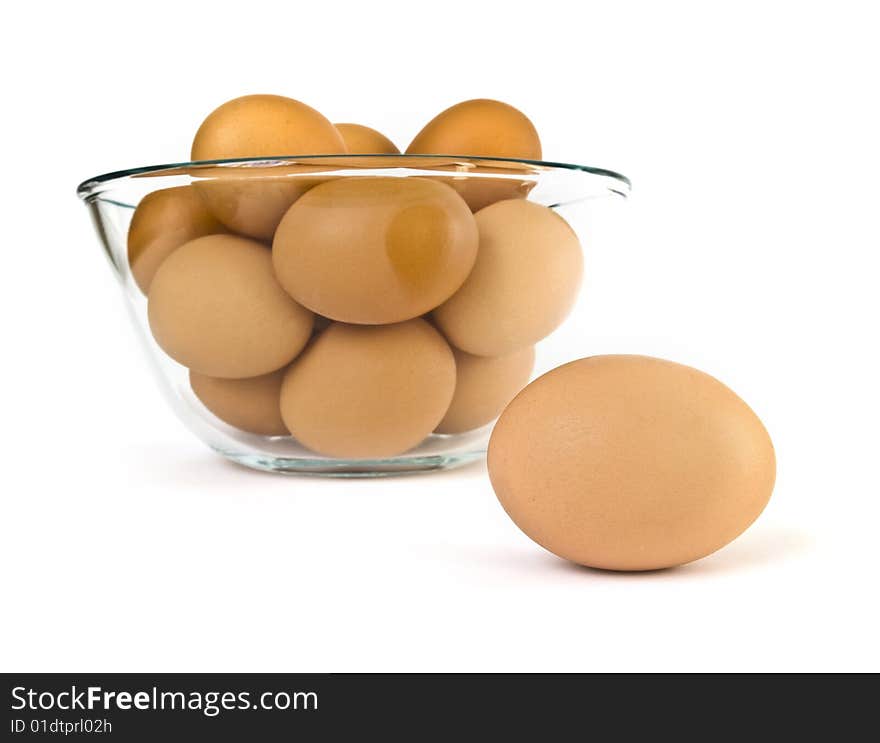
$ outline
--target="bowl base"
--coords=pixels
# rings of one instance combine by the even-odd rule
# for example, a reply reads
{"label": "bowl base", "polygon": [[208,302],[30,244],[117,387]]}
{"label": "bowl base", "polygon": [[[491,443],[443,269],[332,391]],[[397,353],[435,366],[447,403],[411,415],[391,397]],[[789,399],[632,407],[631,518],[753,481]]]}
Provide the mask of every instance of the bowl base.
{"label": "bowl base", "polygon": [[217,453],[238,464],[254,469],[288,475],[300,475],[324,477],[352,478],[397,476],[431,472],[459,467],[485,457],[485,450],[474,451],[451,454],[398,456],[384,459],[359,459],[355,460],[264,456],[226,451],[214,448]]}

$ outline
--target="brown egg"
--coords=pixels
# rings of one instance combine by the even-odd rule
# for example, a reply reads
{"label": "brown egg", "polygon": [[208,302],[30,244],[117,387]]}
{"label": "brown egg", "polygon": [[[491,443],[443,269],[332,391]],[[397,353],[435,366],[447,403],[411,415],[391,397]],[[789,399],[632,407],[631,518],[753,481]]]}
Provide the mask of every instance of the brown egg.
{"label": "brown egg", "polygon": [[433,119],[422,129],[406,150],[407,154],[431,154],[513,158],[535,160],[541,160],[541,144],[535,127],[523,113],[508,104],[488,99],[477,99],[463,102],[448,108]]}
{"label": "brown egg", "polygon": [[325,456],[347,458],[380,458],[398,455],[414,447],[432,432],[447,410],[455,388],[455,363],[452,352],[440,334],[424,320],[414,319],[403,323],[379,326],[357,326],[335,323],[316,338],[289,369],[282,384],[281,415],[290,432],[305,446]]}
{"label": "brown egg", "polygon": [[502,357],[484,357],[472,355],[453,348],[456,365],[456,384],[453,399],[443,419],[435,429],[437,433],[454,434],[478,428],[493,421],[527,382],[534,366],[535,354],[532,346]]}
{"label": "brown egg", "polygon": [[392,141],[376,130],[366,126],[350,123],[334,124],[344,140],[348,153],[355,154],[400,154],[400,151]]}
{"label": "brown egg", "polygon": [[492,205],[475,214],[479,235],[479,253],[473,269],[462,287],[433,313],[435,322],[453,345],[469,353],[485,356],[500,356],[534,344],[552,332],[565,318],[573,305],[580,285],[583,269],[583,256],[577,236],[567,223],[549,208],[522,200],[507,200]]}
{"label": "brown egg", "polygon": [[393,323],[416,317],[439,305],[461,286],[473,266],[477,251],[477,230],[475,221],[465,203],[449,186],[422,178],[358,177],[335,180],[313,188],[292,206],[277,229],[273,245],[273,262],[279,282],[298,302],[320,314],[338,321],[362,324]]}
{"label": "brown egg", "polygon": [[149,324],[157,342],[169,356],[198,373],[210,376],[228,378],[254,377],[274,371],[289,363],[305,345],[311,334],[313,315],[289,297],[275,280],[269,250],[258,242],[230,235],[213,235],[196,239],[180,247],[162,263],[151,284],[148,305]]}
{"label": "brown egg", "polygon": [[191,154],[193,161],[239,158],[268,158],[284,156],[346,153],[345,144],[341,135],[329,120],[314,109],[296,100],[276,95],[247,95],[229,101],[217,108],[204,120],[194,138]]}
{"label": "brown egg", "polygon": [[194,184],[209,211],[231,231],[266,242],[271,242],[278,224],[291,205],[306,191],[325,180],[322,174],[327,170],[322,166],[290,165],[291,166],[232,168],[220,167],[199,173],[203,179]]}
{"label": "brown egg", "polygon": [[454,175],[448,176],[438,176],[438,180],[449,185],[459,193],[474,213],[498,201],[519,198],[525,198],[536,184],[536,173],[535,166],[518,162],[502,163],[497,160],[478,158],[462,158],[456,161],[445,163],[442,158],[438,158],[436,163],[426,166],[437,171],[451,171]]}
{"label": "brown egg", "polygon": [[194,393],[209,411],[228,424],[243,431],[266,436],[287,436],[289,433],[280,416],[280,390],[285,368],[268,374],[245,379],[226,379],[206,376],[190,371],[190,384]]}
{"label": "brown egg", "polygon": [[[267,158],[298,155],[336,154],[346,152],[345,143],[334,125],[314,109],[293,99],[271,95],[249,95],[229,101],[218,108],[207,117],[196,134],[192,147],[192,160],[209,160],[233,158]],[[211,212],[232,231],[269,242],[282,216],[295,200],[318,181],[296,176],[322,168],[293,164],[284,168],[217,168],[208,173],[209,179],[195,183]]]}
{"label": "brown egg", "polygon": [[[482,166],[469,171],[477,175],[443,178],[442,181],[454,188],[465,201],[473,212],[477,212],[488,206],[497,202],[512,199],[524,199],[535,185],[535,181],[501,176],[508,173],[507,169]],[[492,176],[498,173],[498,177]]]}
{"label": "brown egg", "polygon": [[226,232],[224,226],[215,219],[198,194],[191,186],[182,186],[154,191],[148,194],[140,201],[133,215],[128,232],[128,260],[134,280],[142,292],[146,294],[155,272],[167,256],[182,244],[201,236]]}
{"label": "brown egg", "polygon": [[513,400],[497,422],[489,444],[488,465],[493,488],[507,513],[525,534],[553,553],[582,565],[613,570],[651,570],[683,564],[711,554],[737,537],[758,517],[771,495],[775,477],[775,455],[769,436],[754,412],[724,384],[694,368],[643,356],[597,356],[563,365],[535,380]]}

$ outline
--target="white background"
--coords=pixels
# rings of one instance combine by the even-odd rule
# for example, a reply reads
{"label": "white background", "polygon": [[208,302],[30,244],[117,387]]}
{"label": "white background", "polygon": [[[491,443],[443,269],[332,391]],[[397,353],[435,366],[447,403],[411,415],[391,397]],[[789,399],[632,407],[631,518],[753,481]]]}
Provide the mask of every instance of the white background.
{"label": "white background", "polygon": [[[2,670],[306,671],[375,670],[878,670],[877,537],[880,530],[878,308],[880,237],[876,23],[869,3],[754,3],[276,2],[115,2],[6,4],[3,15],[2,332]],[[304,100],[334,120],[359,121],[383,130],[403,148],[425,121],[452,103],[472,97],[499,97],[525,110],[542,134],[546,158],[605,166],[629,174],[636,187],[614,244],[589,249],[586,299],[594,328],[573,355],[613,352],[647,353],[689,363],[720,377],[752,405],[773,435],[779,461],[778,487],[764,516],[735,543],[708,559],[675,571],[625,576],[575,568],[544,552],[519,532],[497,504],[482,465],[433,476],[349,482],[277,477],[244,470],[217,458],[176,421],[153,382],[74,186],[101,171],[186,159],[192,134],[204,116],[228,97],[270,91]]]}

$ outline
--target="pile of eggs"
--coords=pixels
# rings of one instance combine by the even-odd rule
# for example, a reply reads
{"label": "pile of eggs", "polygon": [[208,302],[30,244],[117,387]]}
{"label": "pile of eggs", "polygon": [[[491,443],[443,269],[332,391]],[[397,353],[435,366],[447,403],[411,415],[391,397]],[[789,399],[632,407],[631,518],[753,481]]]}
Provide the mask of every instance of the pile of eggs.
{"label": "pile of eggs", "polygon": [[[525,199],[529,184],[521,181],[423,176],[326,176],[326,168],[299,164],[280,167],[211,167],[190,185],[154,191],[142,200],[132,217],[128,238],[129,263],[134,280],[147,297],[149,326],[157,343],[171,358],[189,369],[192,392],[215,416],[241,431],[268,436],[290,436],[320,455],[343,458],[384,458],[407,452],[433,433],[456,434],[482,427],[494,420],[529,379],[534,363],[534,345],[558,327],[573,305],[582,276],[582,251],[574,231],[556,212]],[[333,123],[305,104],[281,96],[251,95],[229,101],[210,114],[195,134],[191,159],[270,158],[288,155],[401,154],[390,140],[366,126]],[[452,155],[539,160],[542,148],[534,125],[519,110],[498,101],[472,100],[451,107],[430,121],[407,147],[406,155]]]}
{"label": "pile of eggs", "polygon": [[[293,439],[319,455],[348,459],[376,459],[404,454],[433,434],[450,435],[477,429],[500,417],[488,445],[489,477],[502,506],[524,533],[550,551],[577,563],[610,570],[651,570],[686,563],[719,549],[747,528],[766,505],[775,483],[775,453],[767,430],[746,403],[713,377],[681,364],[634,355],[592,357],[564,364],[529,384],[537,344],[564,321],[576,298],[583,270],[581,245],[571,227],[553,210],[525,199],[532,184],[495,163],[481,164],[483,178],[457,177],[454,157],[539,161],[542,149],[533,124],[516,108],[491,100],[465,101],[439,114],[413,139],[403,159],[391,140],[364,125],[332,123],[316,111],[292,99],[261,94],[234,99],[210,113],[194,137],[193,161],[247,159],[247,164],[199,163],[190,185],[153,191],[135,209],[127,238],[131,276],[147,298],[149,327],[160,348],[188,370],[191,390],[208,411],[240,432]],[[369,161],[367,172],[345,168],[346,155]],[[344,159],[310,159],[307,155],[336,155]]]}

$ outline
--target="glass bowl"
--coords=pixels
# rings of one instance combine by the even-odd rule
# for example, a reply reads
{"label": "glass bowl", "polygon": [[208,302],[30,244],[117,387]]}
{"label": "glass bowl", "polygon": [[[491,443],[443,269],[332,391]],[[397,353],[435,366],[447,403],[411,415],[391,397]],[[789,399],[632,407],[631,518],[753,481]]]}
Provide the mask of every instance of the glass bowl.
{"label": "glass bowl", "polygon": [[[562,163],[436,155],[319,155],[179,163],[145,167],[101,175],[83,182],[76,190],[89,211],[102,246],[121,285],[133,323],[164,395],[185,425],[213,450],[233,461],[257,469],[281,473],[341,476],[373,476],[439,470],[471,462],[484,457],[493,421],[484,421],[477,429],[454,433],[429,433],[417,446],[390,456],[366,458],[326,456],[309,449],[291,436],[255,434],[229,425],[207,409],[192,389],[188,369],[168,356],[153,337],[148,317],[148,300],[143,289],[164,258],[132,263],[129,259],[129,232],[135,210],[146,196],[178,186],[194,186],[204,203],[224,220],[221,229],[271,245],[274,228],[293,201],[316,185],[337,179],[390,178],[429,178],[452,186],[474,212],[500,200],[524,199],[555,211],[574,230],[586,255],[614,229],[607,206],[629,195],[630,181],[623,175],[604,169]],[[565,320],[535,347],[535,362],[529,380],[561,364],[590,353],[585,341],[593,326],[580,290]],[[318,316],[311,342],[328,322]],[[169,236],[171,243],[192,237]],[[430,313],[425,318],[438,328]]]}

